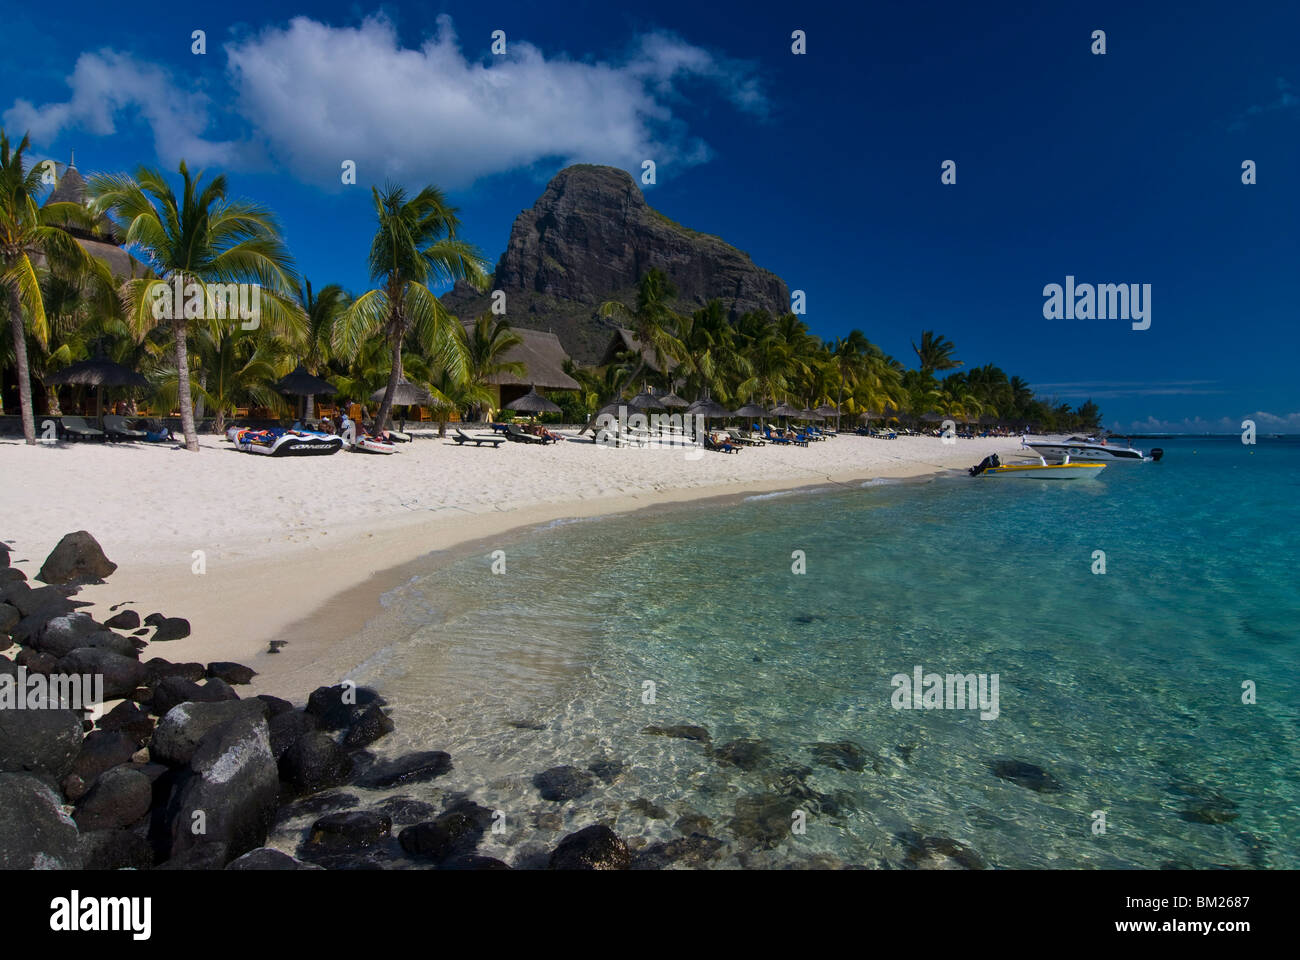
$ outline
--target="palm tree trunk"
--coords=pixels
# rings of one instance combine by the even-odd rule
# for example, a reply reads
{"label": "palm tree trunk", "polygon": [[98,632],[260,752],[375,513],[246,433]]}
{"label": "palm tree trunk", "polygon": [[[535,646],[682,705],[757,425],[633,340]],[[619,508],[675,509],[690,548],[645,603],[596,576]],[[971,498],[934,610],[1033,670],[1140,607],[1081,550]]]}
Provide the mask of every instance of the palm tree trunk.
{"label": "palm tree trunk", "polygon": [[207,387],[208,371],[201,361],[199,373],[199,383],[201,391],[197,401],[195,412],[195,417],[197,421],[202,421],[206,414],[206,399],[205,394]]}
{"label": "palm tree trunk", "polygon": [[314,395],[307,395],[305,402],[304,413],[304,420],[309,421],[313,419],[314,409]]}
{"label": "palm tree trunk", "polygon": [[402,336],[395,331],[392,335],[392,359],[390,375],[376,420],[375,431],[380,434],[386,428],[388,419],[391,412],[392,402],[396,387],[402,375]]}
{"label": "palm tree trunk", "polygon": [[188,364],[188,357],[186,337],[186,325],[184,319],[172,319],[172,330],[175,342],[178,382],[178,397],[186,450],[198,453],[199,447],[195,422]]}
{"label": "palm tree trunk", "polygon": [[27,444],[35,445],[36,441],[29,366],[26,348],[25,335],[21,312],[21,305],[16,284],[9,287],[9,305],[11,333],[14,341],[15,369],[18,381],[21,416],[24,436]]}

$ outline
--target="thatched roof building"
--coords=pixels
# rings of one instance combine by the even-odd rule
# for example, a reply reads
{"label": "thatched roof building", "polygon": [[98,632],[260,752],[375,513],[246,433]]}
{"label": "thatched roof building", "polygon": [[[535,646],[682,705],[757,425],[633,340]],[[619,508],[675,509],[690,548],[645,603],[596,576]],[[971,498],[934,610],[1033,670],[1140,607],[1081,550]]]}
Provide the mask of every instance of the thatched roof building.
{"label": "thatched roof building", "polygon": [[[115,278],[130,279],[149,275],[149,268],[133,257],[119,245],[120,238],[116,227],[108,217],[101,215],[96,221],[93,229],[70,223],[63,224],[62,229],[71,234],[88,253],[104,261]],[[75,160],[71,160],[46,200],[45,205],[64,202],[74,203],[84,206],[89,203],[89,193],[86,182],[75,166]]]}
{"label": "thatched roof building", "polygon": [[[525,373],[521,376],[510,373],[501,373],[488,378],[488,383],[495,388],[496,401],[493,405],[497,410],[528,393],[530,389],[573,390],[579,389],[581,385],[564,371],[564,365],[569,356],[554,333],[511,326],[510,332],[518,336],[522,342],[504,352],[500,358],[501,362],[518,362],[524,365]],[[473,323],[464,323],[467,328],[472,327]]]}

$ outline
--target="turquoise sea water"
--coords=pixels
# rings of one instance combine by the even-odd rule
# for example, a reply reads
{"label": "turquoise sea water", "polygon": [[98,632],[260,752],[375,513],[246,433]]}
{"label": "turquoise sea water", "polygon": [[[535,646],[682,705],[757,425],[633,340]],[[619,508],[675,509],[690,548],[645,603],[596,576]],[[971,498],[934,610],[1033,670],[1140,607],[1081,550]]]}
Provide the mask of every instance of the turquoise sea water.
{"label": "turquoise sea water", "polygon": [[[948,477],[920,484],[882,483],[556,525],[502,542],[507,572],[494,575],[488,549],[417,577],[389,595],[381,623],[392,642],[353,675],[390,698],[398,728],[381,750],[447,749],[457,769],[435,785],[400,791],[430,800],[455,789],[506,815],[507,832],[486,838],[479,852],[521,863],[571,830],[601,820],[640,847],[701,828],[724,843],[708,866],[839,864],[949,866],[952,850],[972,851],[987,866],[1011,868],[1300,867],[1300,614],[1295,566],[1300,553],[1300,440],[1197,439],[1153,441],[1167,452],[1162,463],[1112,466],[1096,481],[1049,482]],[[985,721],[974,710],[896,710],[892,676],[924,672],[999,675],[999,714]],[[622,762],[622,773],[567,804],[541,800],[531,776],[557,764],[585,769],[598,759]],[[712,744],[643,732],[646,726],[707,727]],[[994,775],[998,762],[1035,765],[1019,783]],[[795,810],[807,815],[806,833],[788,830]],[[794,550],[806,556],[806,574],[792,573]],[[1253,682],[1258,703],[1242,703],[1245,681]],[[1105,551],[1105,574],[1093,573],[1096,550]],[[916,836],[955,840],[921,846]]]}

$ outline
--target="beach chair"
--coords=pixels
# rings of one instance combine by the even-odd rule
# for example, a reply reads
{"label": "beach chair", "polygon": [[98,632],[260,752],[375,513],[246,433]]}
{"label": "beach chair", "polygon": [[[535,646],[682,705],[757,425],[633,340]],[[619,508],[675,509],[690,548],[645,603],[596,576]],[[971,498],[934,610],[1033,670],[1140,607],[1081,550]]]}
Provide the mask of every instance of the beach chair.
{"label": "beach chair", "polygon": [[60,425],[66,437],[71,439],[84,440],[99,438],[105,438],[105,432],[89,425],[82,416],[62,416]]}
{"label": "beach chair", "polygon": [[538,444],[544,444],[547,442],[544,438],[528,434],[515,424],[508,424],[506,431],[506,439],[516,442]]}
{"label": "beach chair", "polygon": [[472,443],[476,446],[487,444],[494,448],[499,446],[506,441],[505,437],[494,435],[469,435],[459,428],[455,428],[454,434],[452,438],[458,445],[466,443]]}
{"label": "beach chair", "polygon": [[103,421],[108,440],[142,440],[146,438],[146,432],[128,427],[127,419],[120,415],[105,415]]}
{"label": "beach chair", "polygon": [[729,442],[717,443],[710,436],[706,434],[703,440],[704,449],[716,452],[729,453],[738,453],[741,448]]}

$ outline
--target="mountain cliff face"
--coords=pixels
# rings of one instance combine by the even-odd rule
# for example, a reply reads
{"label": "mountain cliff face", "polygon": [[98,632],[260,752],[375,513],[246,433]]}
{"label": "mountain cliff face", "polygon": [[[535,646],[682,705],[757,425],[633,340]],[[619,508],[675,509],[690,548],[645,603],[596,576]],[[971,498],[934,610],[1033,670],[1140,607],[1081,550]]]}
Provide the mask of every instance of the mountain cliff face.
{"label": "mountain cliff face", "polygon": [[[522,211],[515,221],[508,244],[497,265],[491,288],[506,291],[507,318],[514,326],[554,331],[577,363],[596,363],[609,340],[612,323],[597,316],[601,302],[618,299],[632,307],[639,278],[652,267],[666,272],[678,290],[677,309],[689,313],[716,297],[734,317],[759,308],[778,315],[789,309],[789,290],[779,277],[756,266],[747,255],[714,236],[702,234],[676,224],[649,206],[632,177],[620,168],[577,164],[556,174],[531,210]],[[460,283],[442,299],[449,310],[466,321],[490,308],[490,298]]]}

